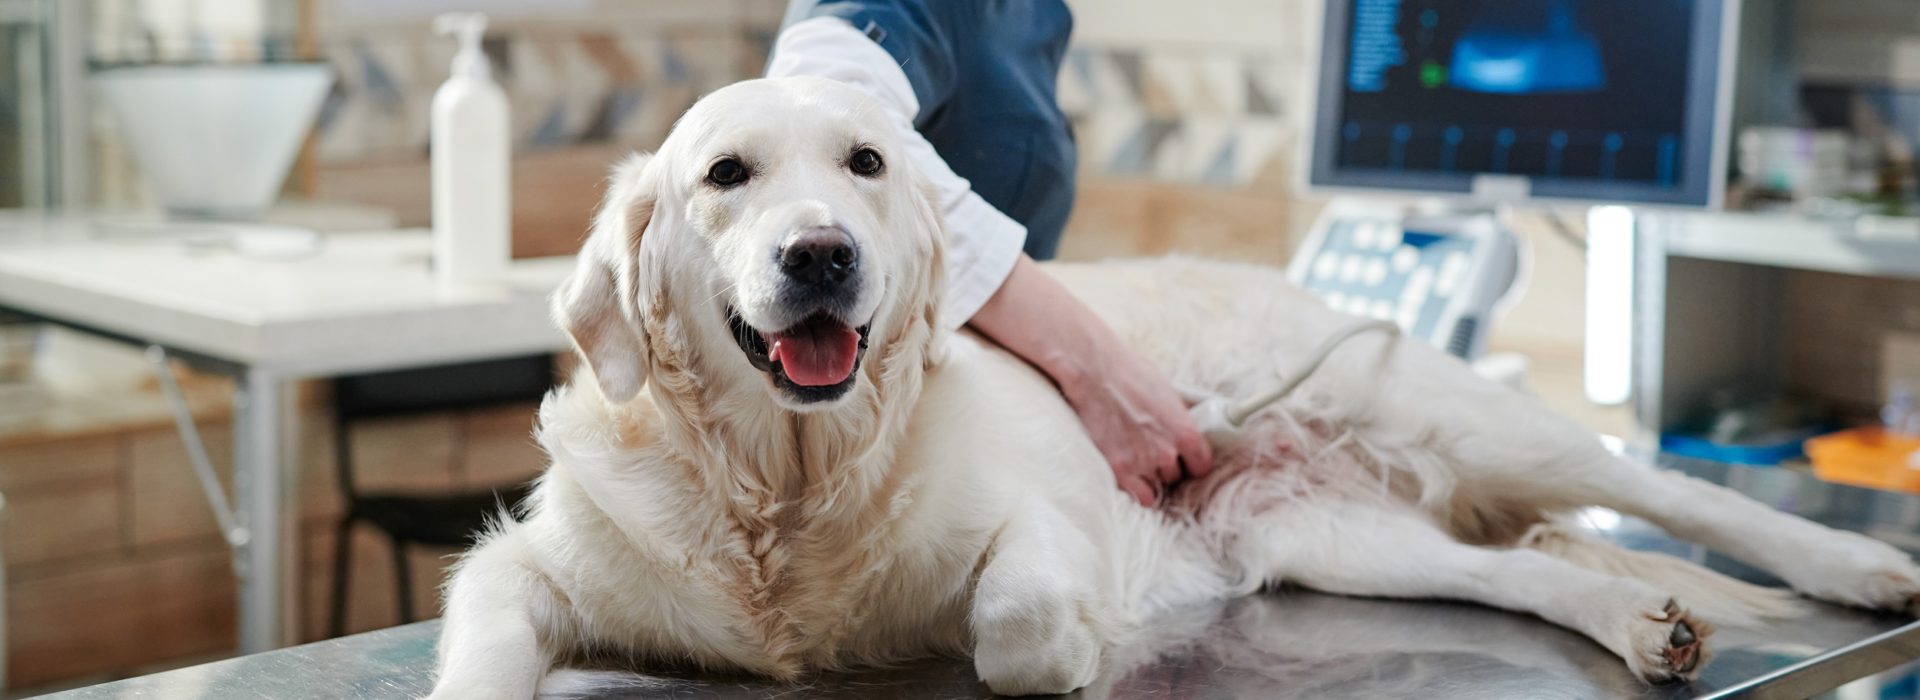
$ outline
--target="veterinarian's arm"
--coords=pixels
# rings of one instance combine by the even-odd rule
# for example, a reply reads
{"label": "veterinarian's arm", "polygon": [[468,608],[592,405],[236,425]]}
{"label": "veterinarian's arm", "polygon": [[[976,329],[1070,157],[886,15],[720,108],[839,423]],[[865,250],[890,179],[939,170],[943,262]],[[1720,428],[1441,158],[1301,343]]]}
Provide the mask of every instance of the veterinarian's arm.
{"label": "veterinarian's arm", "polygon": [[1182,399],[1159,369],[1127,347],[1109,326],[1029,258],[1022,256],[1003,285],[970,321],[972,326],[1053,378],[1112,467],[1121,486],[1145,505],[1153,504],[1160,487],[1174,483],[1185,474],[1199,476],[1211,471],[1211,455],[1208,443],[1189,417]]}

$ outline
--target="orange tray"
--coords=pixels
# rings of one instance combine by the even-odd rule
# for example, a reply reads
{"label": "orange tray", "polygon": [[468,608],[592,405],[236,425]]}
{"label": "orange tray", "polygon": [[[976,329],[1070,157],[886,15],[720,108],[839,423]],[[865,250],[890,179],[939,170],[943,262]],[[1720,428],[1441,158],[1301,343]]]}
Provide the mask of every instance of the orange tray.
{"label": "orange tray", "polygon": [[1824,481],[1864,487],[1920,493],[1920,468],[1914,468],[1912,459],[1915,452],[1920,450],[1920,439],[1887,434],[1880,426],[1867,426],[1808,439],[1804,450],[1813,464],[1816,476]]}

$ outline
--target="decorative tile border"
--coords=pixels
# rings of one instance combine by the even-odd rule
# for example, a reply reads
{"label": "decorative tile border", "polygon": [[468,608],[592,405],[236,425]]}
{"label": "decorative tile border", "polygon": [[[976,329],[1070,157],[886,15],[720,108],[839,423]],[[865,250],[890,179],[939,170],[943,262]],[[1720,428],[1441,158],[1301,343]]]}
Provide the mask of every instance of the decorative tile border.
{"label": "decorative tile border", "polygon": [[[1083,160],[1096,174],[1225,187],[1243,186],[1290,150],[1294,92],[1306,70],[1298,61],[1236,53],[1077,46],[1070,49],[1059,80],[1059,100],[1075,125]],[[681,35],[640,32],[509,36],[490,40],[487,47],[511,102],[518,148],[538,148],[607,141],[648,146],[656,143],[697,95],[757,73],[772,38],[768,30],[742,29],[736,32]],[[395,33],[323,44],[323,52],[339,71],[340,81],[321,121],[318,156],[330,161],[425,152],[427,111],[451,51],[446,42],[411,33]]]}
{"label": "decorative tile border", "polygon": [[1059,79],[1059,100],[1076,127],[1082,162],[1095,172],[1116,176],[1230,187],[1244,185],[1289,150],[1294,90],[1304,79],[1305,67],[1297,61],[1227,52],[1074,46],[1069,51]]}
{"label": "decorative tile border", "polygon": [[[647,148],[659,143],[672,123],[701,94],[758,72],[771,39],[762,31],[746,28],[727,32],[656,32],[644,30],[570,33],[522,33],[490,38],[486,45],[496,78],[508,94],[517,149],[537,149],[598,142],[620,142]],[[433,92],[443,80],[452,51],[451,43],[421,32],[391,32],[322,43],[322,54],[338,71],[338,80],[318,126],[317,157],[335,162],[374,157],[417,156],[426,150],[428,117]]]}

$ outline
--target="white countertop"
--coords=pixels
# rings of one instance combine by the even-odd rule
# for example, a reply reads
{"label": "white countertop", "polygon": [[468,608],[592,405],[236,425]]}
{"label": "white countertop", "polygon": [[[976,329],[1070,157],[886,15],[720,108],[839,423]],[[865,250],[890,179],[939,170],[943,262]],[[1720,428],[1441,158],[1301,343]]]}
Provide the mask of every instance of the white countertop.
{"label": "white countertop", "polygon": [[227,248],[187,243],[194,230],[107,224],[77,218],[0,217],[0,306],[270,370],[289,377],[355,373],[561,350],[567,342],[549,319],[546,297],[572,268],[571,256],[514,261],[508,281],[488,287],[448,291],[436,289],[428,266],[430,241],[424,229],[327,234],[321,252],[298,260],[249,259]]}

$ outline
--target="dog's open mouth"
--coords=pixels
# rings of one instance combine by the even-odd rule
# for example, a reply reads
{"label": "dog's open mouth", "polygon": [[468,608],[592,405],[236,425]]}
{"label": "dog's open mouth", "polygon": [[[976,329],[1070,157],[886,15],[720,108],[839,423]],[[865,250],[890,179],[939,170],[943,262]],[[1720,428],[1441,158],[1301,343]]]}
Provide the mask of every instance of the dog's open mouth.
{"label": "dog's open mouth", "polygon": [[845,393],[855,383],[855,375],[867,347],[870,324],[855,328],[824,312],[817,313],[781,331],[764,333],[747,324],[733,309],[729,308],[727,321],[735,340],[753,366],[769,374],[776,386],[804,401],[832,400]]}

